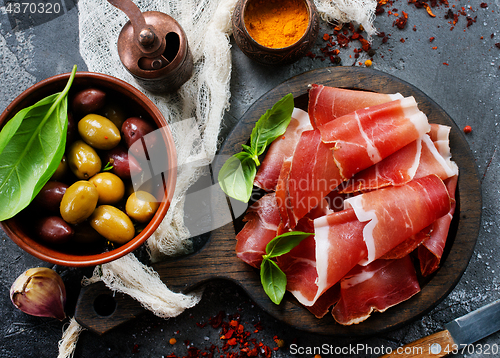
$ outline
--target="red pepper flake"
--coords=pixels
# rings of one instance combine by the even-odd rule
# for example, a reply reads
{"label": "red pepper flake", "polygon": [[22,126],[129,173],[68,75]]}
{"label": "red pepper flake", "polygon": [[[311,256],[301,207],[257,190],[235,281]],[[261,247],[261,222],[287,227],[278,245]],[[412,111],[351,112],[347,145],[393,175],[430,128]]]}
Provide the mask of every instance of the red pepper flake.
{"label": "red pepper flake", "polygon": [[104,139],[108,139],[108,136],[104,136]]}
{"label": "red pepper flake", "polygon": [[445,62],[443,62],[443,65],[449,66],[449,64]]}
{"label": "red pepper flake", "polygon": [[472,130],[471,126],[467,125],[466,125],[463,130],[465,134],[466,133],[467,134],[471,132]]}
{"label": "red pepper flake", "polygon": [[400,41],[401,43],[405,43],[405,39],[403,38],[401,38]]}
{"label": "red pepper flake", "polygon": [[484,2],[483,1],[480,5],[481,8],[487,8],[488,6],[488,4]]}
{"label": "red pepper flake", "polygon": [[430,6],[425,2],[423,2],[422,5],[426,10],[428,14],[432,17],[436,17],[431,10]]}
{"label": "red pepper flake", "polygon": [[437,48],[437,46],[432,47],[433,50],[436,50]]}
{"label": "red pepper flake", "polygon": [[477,16],[473,18],[469,16],[466,17],[467,23],[466,27],[470,27],[472,24],[476,22],[477,18]]}
{"label": "red pepper flake", "polygon": [[132,353],[135,354],[139,352],[139,346],[138,344],[134,344],[132,348]]}
{"label": "red pepper flake", "polygon": [[500,49],[500,43],[495,43],[495,46]]}
{"label": "red pepper flake", "polygon": [[430,37],[429,40],[429,42],[433,42],[435,38],[436,37]]}
{"label": "red pepper flake", "polygon": [[408,17],[407,12],[406,14],[403,10],[403,15],[393,22],[393,27],[395,26],[402,30],[403,29],[406,27]]}
{"label": "red pepper flake", "polygon": [[323,38],[324,41],[326,41],[330,40],[330,35],[326,33],[324,33]]}
{"label": "red pepper flake", "polygon": [[226,313],[224,311],[220,311],[217,315],[210,319],[208,322],[213,328],[219,328],[221,325],[224,318],[226,317]]}

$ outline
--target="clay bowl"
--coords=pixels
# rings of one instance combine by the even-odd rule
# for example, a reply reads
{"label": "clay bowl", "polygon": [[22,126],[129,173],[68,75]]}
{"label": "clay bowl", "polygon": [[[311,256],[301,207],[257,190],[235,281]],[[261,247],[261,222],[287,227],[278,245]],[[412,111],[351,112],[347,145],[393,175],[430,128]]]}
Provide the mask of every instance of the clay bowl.
{"label": "clay bowl", "polygon": [[[12,218],[1,222],[0,225],[9,237],[21,248],[32,255],[44,261],[60,265],[78,267],[99,265],[117,259],[140,247],[157,228],[167,212],[174,192],[176,181],[176,151],[172,135],[166,121],[161,113],[153,103],[141,92],[130,84],[116,78],[103,74],[88,72],[77,72],[68,96],[70,105],[72,96],[79,90],[91,87],[96,87],[106,92],[107,98],[122,106],[129,116],[137,116],[149,121],[159,129],[153,132],[158,135],[160,145],[154,147],[166,153],[160,158],[166,158],[164,162],[159,164],[165,169],[160,176],[164,178],[155,188],[157,198],[163,195],[158,209],[153,217],[132,240],[120,246],[116,245],[111,245],[103,239],[103,244],[77,244],[73,242],[66,244],[53,245],[45,243],[38,238],[34,232],[33,227],[34,221],[39,213],[33,213],[30,208],[32,204]],[[0,117],[0,129],[20,110],[33,104],[47,96],[61,91],[67,83],[70,73],[53,76],[44,80],[27,89],[12,102],[5,110]],[[147,166],[141,166],[144,171]]]}
{"label": "clay bowl", "polygon": [[[255,6],[260,0],[239,0],[236,5],[232,18],[232,23],[233,35],[236,43],[242,51],[250,58],[262,64],[272,66],[287,65],[297,61],[308,53],[311,49],[315,42],[319,32],[319,16],[316,8],[312,0],[302,0],[307,10],[308,18],[308,24],[306,29],[301,38],[294,43],[281,48],[267,47],[259,43],[251,36],[245,20],[245,15],[247,11],[251,11],[251,7]],[[267,1],[263,3],[271,3]]]}

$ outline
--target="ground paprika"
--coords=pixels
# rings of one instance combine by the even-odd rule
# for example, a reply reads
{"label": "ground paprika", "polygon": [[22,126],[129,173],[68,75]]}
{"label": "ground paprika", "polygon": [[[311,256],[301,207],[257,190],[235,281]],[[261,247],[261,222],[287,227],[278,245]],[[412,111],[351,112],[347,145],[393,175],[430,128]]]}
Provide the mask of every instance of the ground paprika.
{"label": "ground paprika", "polygon": [[304,0],[287,0],[274,2],[263,0],[255,0],[248,3],[244,15],[244,22],[247,30],[251,37],[258,43],[266,47],[273,48],[282,48],[290,46],[299,40],[306,32],[309,22],[309,17],[307,8]]}

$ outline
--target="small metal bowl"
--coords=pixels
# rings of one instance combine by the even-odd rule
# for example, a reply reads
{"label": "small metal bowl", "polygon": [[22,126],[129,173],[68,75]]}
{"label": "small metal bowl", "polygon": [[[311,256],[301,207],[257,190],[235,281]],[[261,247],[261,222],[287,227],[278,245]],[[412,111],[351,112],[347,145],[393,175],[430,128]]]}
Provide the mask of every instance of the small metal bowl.
{"label": "small metal bowl", "polygon": [[[168,167],[168,171],[164,173],[165,180],[159,188],[163,197],[154,216],[143,230],[131,240],[123,245],[105,250],[98,247],[85,250],[80,247],[57,246],[44,243],[33,234],[33,218],[25,209],[10,219],[0,222],[0,226],[11,239],[22,249],[41,260],[55,264],[74,267],[93,266],[115,260],[131,252],[141,246],[157,228],[165,216],[170,205],[175,188],[176,180],[176,151],[174,141],[166,120],[156,106],[141,92],[131,85],[114,77],[102,74],[89,72],[77,72],[68,97],[80,89],[92,87],[100,88],[128,109],[136,116],[140,116],[155,123],[161,133],[161,142],[165,144],[166,157],[164,165]],[[61,91],[65,86],[71,74],[67,73],[48,78],[34,85],[26,90],[11,103],[0,116],[0,129],[20,110],[33,104],[47,96]]]}
{"label": "small metal bowl", "polygon": [[303,0],[308,13],[308,25],[302,37],[294,43],[286,47],[278,48],[267,47],[260,44],[252,38],[247,29],[245,22],[245,12],[250,4],[257,0],[239,0],[236,5],[232,18],[232,23],[233,35],[236,43],[243,52],[252,59],[262,64],[275,66],[282,65],[287,65],[297,61],[308,53],[315,43],[319,32],[319,17],[315,6],[313,0]]}

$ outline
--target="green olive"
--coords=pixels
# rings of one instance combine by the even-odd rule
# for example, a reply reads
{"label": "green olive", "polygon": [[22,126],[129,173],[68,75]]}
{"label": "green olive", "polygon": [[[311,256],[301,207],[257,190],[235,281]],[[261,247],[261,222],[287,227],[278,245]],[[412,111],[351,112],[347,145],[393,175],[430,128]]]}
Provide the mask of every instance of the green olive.
{"label": "green olive", "polygon": [[86,143],[81,140],[76,140],[70,147],[68,153],[68,163],[71,170],[79,179],[87,179],[91,177],[100,171],[102,163],[100,158],[95,150],[90,146]]}
{"label": "green olive", "polygon": [[125,191],[125,186],[122,180],[116,175],[112,173],[108,172],[102,172],[93,176],[89,181],[96,186],[99,194],[99,204],[114,204],[118,202],[123,198]]}
{"label": "green olive", "polygon": [[131,194],[127,200],[125,209],[127,214],[133,219],[141,223],[149,221],[153,216],[157,210],[159,206],[159,204],[156,199],[153,195],[147,192],[143,191],[138,191]]}
{"label": "green olive", "polygon": [[126,115],[125,111],[120,106],[115,103],[111,103],[106,105],[105,105],[102,111],[102,115],[107,118],[114,123],[117,128],[121,128],[122,125],[124,121],[128,118]]}
{"label": "green olive", "polygon": [[120,131],[112,121],[105,117],[95,114],[88,114],[78,122],[78,131],[82,139],[88,144],[97,149],[106,150],[114,148],[121,140]]}
{"label": "green olive", "polygon": [[131,240],[135,235],[135,228],[130,218],[122,211],[111,205],[101,205],[96,208],[89,220],[91,225],[97,232],[108,240],[119,244],[123,244]]}
{"label": "green olive", "polygon": [[91,183],[85,180],[81,180],[74,183],[69,187],[66,190],[61,201],[60,208],[61,217],[67,222],[71,224],[77,224],[83,222],[92,214],[96,207],[98,200],[98,192],[95,186]]}

